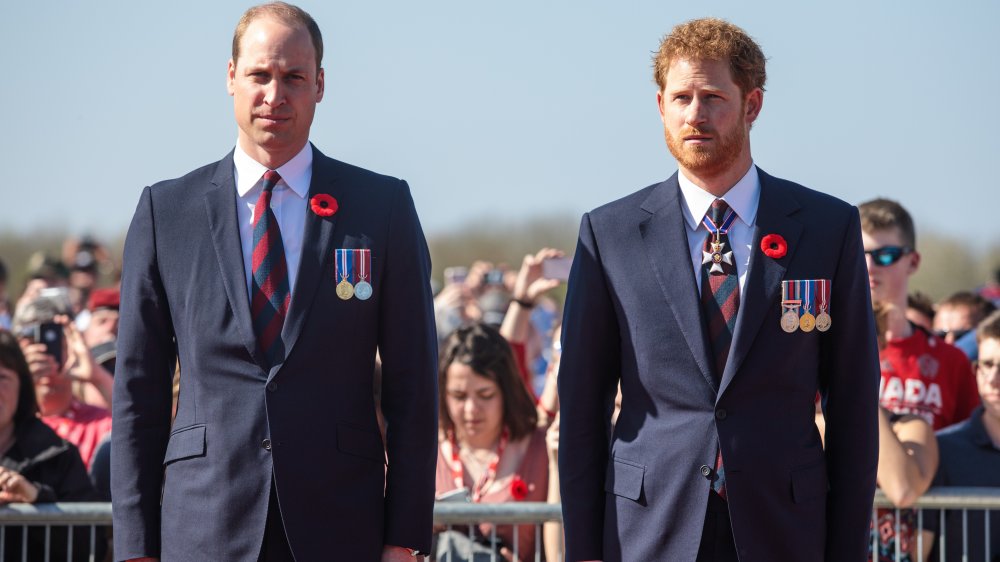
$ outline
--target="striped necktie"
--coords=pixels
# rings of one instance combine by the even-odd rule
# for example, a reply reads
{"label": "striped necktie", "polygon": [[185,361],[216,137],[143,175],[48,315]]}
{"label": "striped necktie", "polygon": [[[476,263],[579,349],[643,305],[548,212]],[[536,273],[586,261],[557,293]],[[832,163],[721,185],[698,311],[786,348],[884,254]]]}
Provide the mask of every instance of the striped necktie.
{"label": "striped necktie", "polygon": [[[709,344],[714,361],[714,374],[717,385],[721,385],[721,380],[728,358],[738,310],[740,293],[737,272],[728,233],[729,226],[737,219],[725,201],[716,199],[711,205],[704,222],[709,231],[704,246],[701,273],[701,307],[707,323]],[[712,484],[713,488],[722,498],[726,498],[724,467],[720,448],[717,454],[716,465],[716,476]]]}
{"label": "striped necktie", "polygon": [[288,274],[281,234],[275,215],[270,206],[273,189],[281,178],[277,171],[269,170],[263,174],[263,188],[254,208],[252,268],[251,312],[253,325],[259,348],[271,367],[283,357],[284,349],[280,336],[290,301],[290,294]]}

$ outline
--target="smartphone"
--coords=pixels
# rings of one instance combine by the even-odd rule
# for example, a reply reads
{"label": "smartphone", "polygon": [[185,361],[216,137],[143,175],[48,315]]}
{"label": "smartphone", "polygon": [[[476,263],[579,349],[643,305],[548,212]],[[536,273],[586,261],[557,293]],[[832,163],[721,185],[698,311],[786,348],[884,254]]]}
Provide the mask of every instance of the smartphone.
{"label": "smartphone", "polygon": [[572,257],[558,257],[545,259],[542,264],[542,276],[549,279],[557,279],[563,281],[568,281],[572,263]]}
{"label": "smartphone", "polygon": [[46,353],[53,357],[58,366],[63,364],[63,343],[64,335],[63,328],[60,324],[52,323],[41,323],[35,327],[35,331],[33,339],[37,343],[43,343],[46,347]]}

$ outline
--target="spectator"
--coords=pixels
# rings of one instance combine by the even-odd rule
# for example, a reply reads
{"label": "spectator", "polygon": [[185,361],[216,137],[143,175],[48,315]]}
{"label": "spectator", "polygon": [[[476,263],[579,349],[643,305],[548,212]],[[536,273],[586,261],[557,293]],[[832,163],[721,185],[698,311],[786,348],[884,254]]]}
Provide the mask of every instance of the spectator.
{"label": "spectator", "polygon": [[93,290],[89,296],[87,309],[91,315],[87,327],[83,332],[85,342],[97,362],[110,374],[114,374],[117,341],[120,299],[120,291],[116,288]]}
{"label": "spectator", "polygon": [[918,326],[929,332],[933,332],[933,324],[935,315],[934,304],[930,297],[920,291],[910,292],[907,298],[906,319],[917,326]]}
{"label": "spectator", "polygon": [[534,389],[533,376],[530,366],[541,352],[542,339],[532,322],[532,312],[544,294],[560,285],[561,280],[546,278],[543,274],[543,264],[547,259],[563,257],[563,252],[550,248],[543,248],[533,255],[525,255],[522,265],[515,278],[509,308],[503,317],[500,332],[510,344],[514,352],[518,367],[529,389]]}
{"label": "spectator", "polygon": [[[76,447],[62,439],[36,417],[38,409],[33,391],[31,374],[17,341],[10,332],[0,330],[0,504],[15,502],[34,503],[96,501],[96,496]],[[6,532],[2,557],[8,560],[22,560],[22,548],[26,548],[25,556],[30,560],[42,560],[46,551],[53,560],[66,560],[68,535],[65,528],[54,527],[50,529],[31,526],[28,530],[26,545],[21,532]],[[89,528],[78,526],[73,535],[73,560],[87,560],[89,548]],[[96,545],[98,551],[104,550],[99,539]]]}
{"label": "spectator", "polygon": [[[979,400],[969,362],[962,352],[942,340],[907,321],[904,315],[893,314],[889,317],[885,332],[886,346],[880,353],[881,373],[879,396],[882,405],[895,413],[910,413],[923,417],[937,430],[968,418]],[[863,244],[865,250],[872,301],[891,305],[897,310],[906,310],[909,278],[918,270],[921,256],[916,249],[914,225],[908,212],[899,203],[885,199],[876,199],[860,205]]]}
{"label": "spectator", "polygon": [[[977,381],[982,403],[967,420],[937,433],[941,453],[941,462],[934,481],[934,486],[1000,487],[1000,312],[995,312],[978,325],[977,336],[979,347],[977,367]],[[967,521],[963,523],[963,512],[959,510],[948,510],[945,517],[945,560],[967,560],[971,562],[987,562],[985,548],[988,542],[993,561],[1000,551],[1000,510],[991,510],[989,514],[991,523],[987,541],[984,510],[971,510],[967,512]],[[938,511],[925,513],[924,519],[929,529],[936,532],[939,524]],[[936,540],[929,559],[936,560],[940,557],[941,542]],[[968,547],[967,558],[963,558],[963,547]]]}
{"label": "spectator", "polygon": [[995,308],[991,302],[976,294],[966,291],[960,291],[937,303],[933,326],[935,335],[954,345],[956,341],[975,329],[976,325],[988,316]]}
{"label": "spectator", "polygon": [[[931,425],[921,417],[910,414],[896,414],[880,406],[879,413],[879,454],[877,472],[877,482],[879,487],[894,506],[901,509],[878,509],[871,529],[878,552],[875,559],[869,551],[869,559],[881,562],[917,562],[916,553],[918,525],[916,509],[908,509],[929,488],[938,464],[938,447]],[[892,322],[892,316],[905,314],[890,305],[874,303],[876,323],[881,349],[885,346],[884,332]],[[897,541],[901,557],[896,559]],[[924,544],[930,545],[930,535]]]}
{"label": "spectator", "polygon": [[[111,428],[111,417],[107,409],[81,402],[73,393],[73,381],[94,386],[110,404],[112,377],[93,358],[84,341],[83,336],[51,300],[40,297],[17,309],[14,320],[14,327],[34,382],[35,393],[43,421],[61,437],[76,445],[85,463],[89,467],[94,450]],[[38,327],[51,323],[61,324],[63,337],[56,351],[51,350],[45,342],[39,342],[33,335]]]}
{"label": "spectator", "polygon": [[9,330],[11,325],[10,303],[7,290],[8,278],[8,274],[6,264],[0,258],[0,329]]}
{"label": "spectator", "polygon": [[[436,490],[438,497],[453,497],[457,494],[474,502],[497,503],[516,501],[545,501],[549,490],[548,480],[549,468],[544,429],[538,428],[534,402],[518,374],[510,347],[498,331],[481,322],[459,329],[448,338],[442,351],[439,372],[440,439],[437,465]],[[449,548],[491,550],[513,561],[514,527],[497,525],[498,545],[489,544],[493,524],[484,523],[477,526],[478,536],[470,542],[467,533],[443,531],[439,536],[438,551],[444,553]],[[518,525],[516,531],[520,560],[534,559],[535,531],[533,525]]]}
{"label": "spectator", "polygon": [[992,302],[980,296],[970,292],[960,292],[939,303],[937,313],[935,317],[935,333],[964,352],[970,361],[975,361],[978,356],[978,346],[974,327],[996,309]]}

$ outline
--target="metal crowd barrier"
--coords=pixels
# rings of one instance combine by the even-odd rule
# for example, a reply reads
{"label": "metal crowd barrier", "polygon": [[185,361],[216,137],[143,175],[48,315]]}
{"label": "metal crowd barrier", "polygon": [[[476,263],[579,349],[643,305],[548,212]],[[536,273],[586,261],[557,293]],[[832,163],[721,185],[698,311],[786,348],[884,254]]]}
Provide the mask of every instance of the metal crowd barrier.
{"label": "metal crowd barrier", "polygon": [[[52,504],[9,504],[0,508],[0,562],[62,560],[50,556],[49,542],[53,528],[84,527],[89,529],[89,557],[73,558],[74,533],[69,533],[66,560],[86,560],[96,562],[97,543],[96,530],[101,527],[110,527],[112,520],[110,503],[56,503]],[[535,525],[535,552],[522,555],[516,532],[514,545],[509,545],[516,559],[542,561],[543,553],[542,525],[546,523],[561,523],[561,506],[557,504],[522,502],[498,504],[479,504],[455,502],[442,502],[434,506],[434,522],[437,527],[449,530],[461,529],[472,537],[474,523],[487,522],[497,525]],[[950,488],[933,488],[912,507],[917,510],[917,543],[912,551],[915,560],[923,561],[931,545],[925,544],[919,531],[924,529],[924,517],[936,516],[944,530],[946,510],[961,511],[963,561],[976,562],[969,558],[969,530],[968,516],[970,512],[984,512],[985,560],[990,560],[993,555],[989,541],[991,527],[990,510],[1000,510],[1000,488]],[[20,534],[22,543],[27,543],[28,528],[44,529],[45,537],[44,557],[28,556],[27,551],[20,552],[20,556],[9,560],[5,555],[5,541],[14,533]],[[895,510],[895,536],[900,537],[900,510],[893,507],[881,492],[877,492],[873,506],[873,517],[878,508]],[[903,559],[904,548],[897,539],[894,557],[898,561]],[[944,543],[939,550],[939,561],[946,561]],[[495,525],[489,539],[492,544],[497,544]],[[491,560],[503,561],[502,557],[495,551]],[[873,552],[877,552],[877,532],[873,539]],[[948,533],[941,533],[938,540],[945,541]],[[440,562],[448,562],[446,557]]]}

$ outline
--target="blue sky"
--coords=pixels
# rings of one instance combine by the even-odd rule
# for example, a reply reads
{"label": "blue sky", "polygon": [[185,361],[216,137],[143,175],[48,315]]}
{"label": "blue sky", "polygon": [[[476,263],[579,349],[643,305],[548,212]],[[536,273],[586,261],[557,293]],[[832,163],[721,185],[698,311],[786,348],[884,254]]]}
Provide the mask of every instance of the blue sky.
{"label": "blue sky", "polygon": [[[767,171],[856,203],[879,195],[898,199],[913,212],[919,227],[957,236],[972,229],[991,242],[1000,239],[1000,222],[978,210],[999,207],[1000,117],[1000,3],[988,0],[961,2],[828,2],[824,3],[513,1],[498,3],[460,1],[302,2],[324,30],[327,89],[313,125],[313,142],[330,156],[409,180],[426,231],[435,234],[478,220],[506,221],[534,215],[578,214],[671,175],[676,167],[664,145],[650,69],[650,54],[673,25],[701,15],[724,17],[745,28],[760,43],[769,59],[763,111],[750,138],[756,163]],[[219,159],[235,145],[236,129],[224,81],[233,27],[248,3],[224,2],[7,2],[0,9],[0,47],[6,70],[0,89],[6,134],[0,136],[3,176],[0,228],[22,233],[54,226],[78,233],[118,234],[126,229],[142,187]]]}

